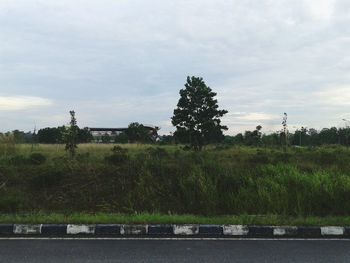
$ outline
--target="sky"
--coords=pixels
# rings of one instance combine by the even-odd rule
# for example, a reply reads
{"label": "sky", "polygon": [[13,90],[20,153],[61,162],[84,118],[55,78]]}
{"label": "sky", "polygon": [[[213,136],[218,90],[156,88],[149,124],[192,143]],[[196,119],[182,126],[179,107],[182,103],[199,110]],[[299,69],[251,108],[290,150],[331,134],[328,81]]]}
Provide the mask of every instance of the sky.
{"label": "sky", "polygon": [[343,127],[348,124],[341,119],[350,119],[350,0],[342,0],[171,0],[0,0],[0,131],[19,129],[27,131],[37,128],[60,126],[69,123],[69,111],[75,109],[79,127],[125,127],[132,121],[161,127],[160,134],[166,134],[174,130],[170,120],[187,76],[203,77],[204,81],[216,92],[219,106],[229,111],[222,121],[230,128],[225,134],[235,134],[262,125],[265,133],[280,130],[284,111],[288,113],[288,124],[291,130],[302,126],[319,129],[332,126]]}

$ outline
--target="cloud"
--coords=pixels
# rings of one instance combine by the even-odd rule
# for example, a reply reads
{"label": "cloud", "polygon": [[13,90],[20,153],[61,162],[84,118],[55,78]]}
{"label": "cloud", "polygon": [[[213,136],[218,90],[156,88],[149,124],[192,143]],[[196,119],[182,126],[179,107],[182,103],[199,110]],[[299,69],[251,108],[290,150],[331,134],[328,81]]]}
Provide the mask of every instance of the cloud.
{"label": "cloud", "polygon": [[[340,117],[349,118],[346,109],[349,105],[350,65],[350,5],[348,0],[287,0],[273,1],[181,0],[175,1],[153,0],[148,1],[138,0],[61,0],[0,0],[0,83],[5,83],[12,94],[29,94],[32,98],[12,101],[1,96],[0,111],[15,111],[1,114],[2,124],[1,129],[30,129],[34,120],[39,120],[41,125],[61,125],[65,118],[61,117],[55,119],[50,116],[65,116],[70,109],[76,109],[81,125],[125,126],[133,120],[163,126],[162,131],[169,131],[173,128],[168,124],[187,75],[201,76],[217,94],[220,108],[240,114],[225,116],[224,120],[231,131],[243,130],[261,123],[266,128],[280,123],[283,112],[287,112],[291,122],[320,127],[336,125]],[[43,98],[54,98],[55,107],[50,107],[45,111],[24,114],[18,110],[47,106],[53,103]],[[5,91],[0,89],[0,94],[8,95]]]}
{"label": "cloud", "polygon": [[274,115],[270,114],[262,113],[249,113],[238,117],[237,118],[241,120],[252,121],[260,121],[273,120],[278,118],[279,116]]}
{"label": "cloud", "polygon": [[322,103],[321,104],[335,107],[350,106],[350,86],[344,86],[340,87],[330,88],[316,92],[315,93],[317,100]]}
{"label": "cloud", "polygon": [[309,0],[305,3],[309,6],[311,14],[317,19],[325,20],[329,19],[332,15],[333,14],[334,6],[335,5],[337,1],[335,0]]}
{"label": "cloud", "polygon": [[0,96],[0,111],[18,111],[36,108],[39,107],[45,107],[50,106],[53,104],[51,100],[45,98],[28,96]]}

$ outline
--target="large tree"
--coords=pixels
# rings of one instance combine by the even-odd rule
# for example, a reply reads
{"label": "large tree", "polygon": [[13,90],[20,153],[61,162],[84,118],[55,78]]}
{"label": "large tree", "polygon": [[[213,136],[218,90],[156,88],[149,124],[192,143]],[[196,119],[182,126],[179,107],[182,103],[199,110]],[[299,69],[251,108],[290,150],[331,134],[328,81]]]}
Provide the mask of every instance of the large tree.
{"label": "large tree", "polygon": [[224,139],[222,130],[227,130],[226,126],[221,125],[221,117],[229,111],[223,110],[219,110],[217,99],[215,99],[216,93],[211,90],[211,88],[206,85],[202,78],[191,76],[193,77],[187,77],[187,83],[185,84],[185,88],[180,90],[180,97],[172,119],[172,123],[176,128],[175,136],[182,142],[189,143],[191,147],[197,150],[201,150],[202,146],[209,143],[218,142]]}

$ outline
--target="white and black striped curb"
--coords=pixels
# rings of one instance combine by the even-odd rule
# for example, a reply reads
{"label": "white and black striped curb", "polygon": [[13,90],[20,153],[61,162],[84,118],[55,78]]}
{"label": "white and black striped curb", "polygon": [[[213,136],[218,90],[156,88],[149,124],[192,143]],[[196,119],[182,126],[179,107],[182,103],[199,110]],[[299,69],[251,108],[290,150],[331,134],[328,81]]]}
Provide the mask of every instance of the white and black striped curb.
{"label": "white and black striped curb", "polygon": [[319,227],[273,226],[258,226],[236,225],[143,225],[111,224],[81,225],[73,224],[0,224],[0,236],[60,236],[136,236],[157,237],[161,236],[202,237],[226,237],[279,238],[332,238],[350,238],[350,227],[329,226]]}

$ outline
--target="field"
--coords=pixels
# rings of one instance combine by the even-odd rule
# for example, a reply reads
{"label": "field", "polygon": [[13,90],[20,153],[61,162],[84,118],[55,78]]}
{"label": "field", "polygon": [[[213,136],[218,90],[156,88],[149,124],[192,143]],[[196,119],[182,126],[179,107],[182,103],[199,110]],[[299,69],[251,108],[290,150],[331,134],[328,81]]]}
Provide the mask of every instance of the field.
{"label": "field", "polygon": [[228,215],[236,215],[246,219],[253,215],[264,216],[280,220],[286,217],[333,217],[350,215],[350,149],[342,147],[300,148],[290,148],[286,153],[279,149],[211,146],[200,152],[184,151],[181,146],[121,145],[112,149],[115,145],[88,144],[79,145],[77,157],[72,159],[65,153],[63,145],[17,145],[8,143],[0,145],[0,213],[5,214],[53,214],[68,215],[76,213],[91,214],[140,214],[183,215],[188,214],[213,217]]}

